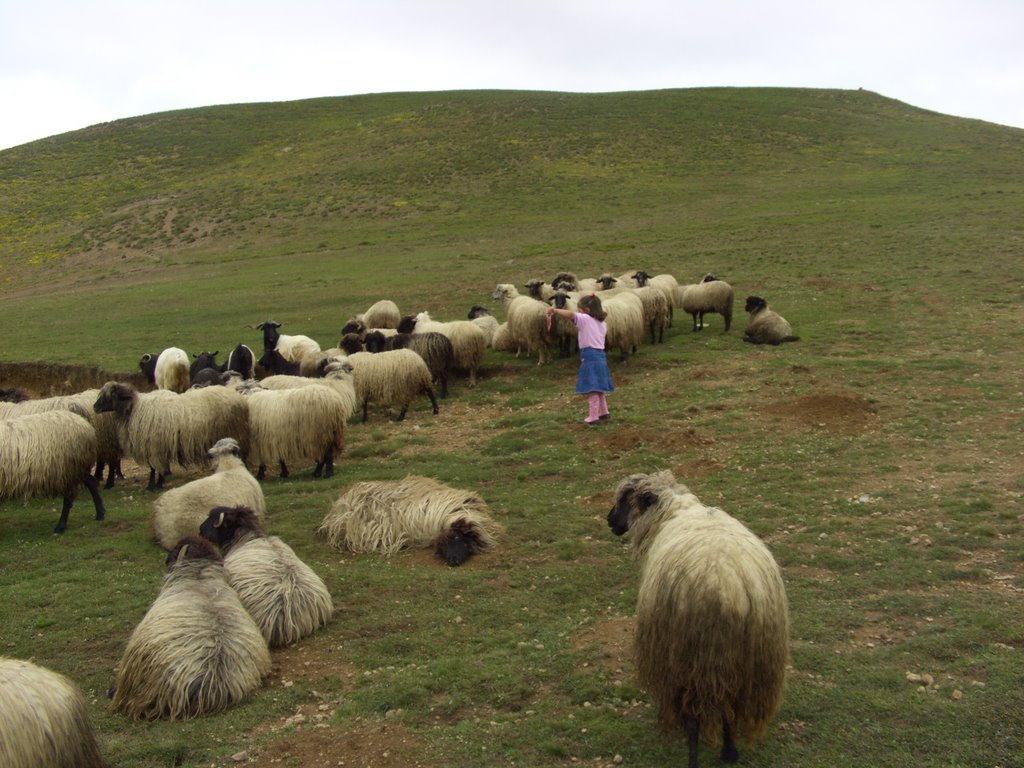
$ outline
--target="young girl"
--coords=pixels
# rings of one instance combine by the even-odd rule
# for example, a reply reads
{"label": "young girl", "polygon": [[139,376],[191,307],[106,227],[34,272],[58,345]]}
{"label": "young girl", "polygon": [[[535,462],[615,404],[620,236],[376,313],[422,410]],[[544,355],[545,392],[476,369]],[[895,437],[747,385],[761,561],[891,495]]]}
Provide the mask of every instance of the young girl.
{"label": "young girl", "polygon": [[575,393],[588,395],[589,413],[581,422],[592,426],[610,417],[605,394],[614,391],[604,349],[606,332],[605,312],[597,295],[591,294],[579,299],[577,312],[551,307],[547,309],[548,318],[554,315],[570,319],[577,329],[581,358]]}

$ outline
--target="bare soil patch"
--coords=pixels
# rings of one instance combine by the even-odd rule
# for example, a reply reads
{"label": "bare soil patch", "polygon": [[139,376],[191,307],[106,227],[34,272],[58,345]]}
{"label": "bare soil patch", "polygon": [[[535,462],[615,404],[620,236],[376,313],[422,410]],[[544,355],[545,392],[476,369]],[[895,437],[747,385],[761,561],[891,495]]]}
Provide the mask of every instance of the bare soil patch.
{"label": "bare soil patch", "polygon": [[763,410],[767,413],[783,417],[805,427],[816,427],[838,432],[855,433],[866,431],[874,425],[877,414],[876,407],[860,396],[846,393],[826,393],[809,394],[791,401],[770,403],[764,406]]}

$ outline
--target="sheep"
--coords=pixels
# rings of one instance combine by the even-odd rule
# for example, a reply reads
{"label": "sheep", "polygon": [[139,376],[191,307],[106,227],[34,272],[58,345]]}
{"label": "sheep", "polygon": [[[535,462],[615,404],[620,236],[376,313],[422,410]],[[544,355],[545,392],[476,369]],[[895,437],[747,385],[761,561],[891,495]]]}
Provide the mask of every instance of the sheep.
{"label": "sheep", "polygon": [[211,475],[191,481],[179,487],[167,491],[154,501],[151,525],[154,537],[161,546],[169,550],[183,537],[197,534],[210,509],[217,506],[245,506],[261,517],[266,516],[266,504],[261,486],[248,470],[242,459],[240,445],[232,438],[222,438],[208,452],[214,471]]}
{"label": "sheep", "polygon": [[223,373],[216,369],[211,367],[207,367],[198,371],[195,375],[191,377],[191,389],[212,386],[224,386],[230,378],[231,374]]}
{"label": "sheep", "polygon": [[724,333],[730,329],[733,309],[733,290],[732,286],[710,274],[706,274],[701,283],[682,286],[679,292],[681,309],[693,316],[693,331],[702,331],[704,326],[703,319],[705,313],[718,313],[722,315],[724,320]]}
{"label": "sheep", "polygon": [[284,324],[271,320],[267,320],[254,327],[263,331],[264,335],[264,351],[268,352],[276,350],[285,360],[291,363],[299,363],[305,355],[318,353],[321,349],[320,345],[310,337],[302,335],[282,335],[276,330]]}
{"label": "sheep", "polygon": [[630,290],[626,289],[621,292],[608,295],[600,295],[606,315],[605,321],[607,330],[605,342],[606,350],[619,349],[620,359],[625,360],[629,354],[635,352],[643,340],[646,328],[642,299]]}
{"label": "sheep", "polygon": [[[572,354],[574,343],[578,351],[577,329],[573,321],[564,317],[556,315],[552,317],[552,331],[556,338],[556,344],[559,350],[559,354],[564,357]],[[564,291],[559,290],[554,294],[551,304],[557,308],[573,312],[577,310],[577,302]]]}
{"label": "sheep", "polygon": [[0,402],[18,403],[30,399],[29,394],[17,387],[12,387],[10,388],[0,388]]}
{"label": "sheep", "polygon": [[177,721],[221,711],[243,701],[256,691],[271,668],[271,656],[263,635],[227,581],[223,559],[212,544],[197,536],[182,539],[167,557],[168,570],[160,592],[130,636],[117,669],[111,707],[135,720],[167,719]]}
{"label": "sheep", "polygon": [[202,351],[192,356],[194,361],[190,364],[189,371],[191,384],[195,384],[196,376],[202,371],[206,369],[213,369],[219,371],[222,369],[216,362],[216,356],[220,353],[217,351],[212,352]]}
{"label": "sheep", "polygon": [[467,315],[468,319],[481,328],[485,336],[485,345],[491,348],[494,334],[499,324],[497,320],[486,308],[476,305],[469,310]]}
{"label": "sheep", "polygon": [[221,368],[221,372],[228,373],[233,372],[237,373],[244,379],[252,379],[254,376],[254,370],[255,358],[252,348],[242,343],[238,343],[229,354],[227,359]]}
{"label": "sheep", "polygon": [[318,532],[326,537],[331,546],[359,553],[393,554],[404,548],[433,547],[436,554],[450,566],[459,566],[473,554],[491,551],[502,531],[501,526],[492,520],[488,506],[477,493],[452,488],[430,478],[411,475],[399,481],[359,482],[352,485],[333,503]]}
{"label": "sheep", "polygon": [[547,311],[548,305],[544,302],[529,296],[520,295],[514,285],[506,283],[497,284],[490,298],[502,301],[506,310],[509,332],[519,349],[524,349],[531,354],[536,351],[538,355],[538,365],[551,361],[551,348],[556,341],[548,322]]}
{"label": "sheep", "polygon": [[96,480],[90,472],[97,453],[96,432],[81,408],[72,405],[68,410],[53,410],[0,420],[0,499],[27,498],[34,496],[63,496],[63,507],[54,533],[61,534],[66,530],[69,512],[83,483],[92,495],[96,521],[105,519],[105,509]]}
{"label": "sheep", "polygon": [[27,661],[0,657],[0,764],[6,768],[105,768],[106,764],[100,753],[84,697],[78,687],[65,676]]}
{"label": "sheep", "polygon": [[266,535],[254,511],[244,506],[218,506],[210,510],[200,529],[200,534],[219,547],[224,557],[224,566],[228,581],[261,631],[269,647],[273,649],[290,645],[325,625],[333,616],[332,598],[322,579],[279,537]]}
{"label": "sheep", "polygon": [[128,384],[112,381],[105,384],[100,390],[93,407],[96,413],[112,412],[123,452],[139,464],[151,468],[146,490],[161,488],[174,463],[187,467],[205,462],[207,450],[221,437],[234,437],[245,453],[249,440],[249,417],[247,401],[234,388],[210,387],[188,390],[181,394],[160,390],[141,394]]}
{"label": "sheep", "polygon": [[643,306],[644,321],[650,332],[651,344],[663,342],[664,330],[669,318],[669,303],[664,294],[659,289],[652,286],[643,286],[632,289],[632,292],[640,298]]}
{"label": "sheep", "polygon": [[123,455],[119,442],[117,430],[113,418],[110,414],[97,414],[91,409],[100,390],[91,389],[70,395],[35,399],[24,399],[19,402],[0,402],[0,418],[11,418],[32,413],[39,413],[52,410],[73,410],[88,419],[96,431],[97,445],[94,476],[97,481],[103,480],[104,469],[107,469],[107,480],[104,487],[108,489],[114,486],[116,476],[123,478],[121,463]]}
{"label": "sheep", "polygon": [[519,348],[512,337],[508,325],[507,321],[499,324],[495,330],[491,343],[491,347],[497,352],[519,353]]}
{"label": "sheep", "polygon": [[280,352],[275,349],[265,350],[265,352],[255,364],[270,375],[280,374],[285,375],[299,375],[301,370],[301,363],[288,361]]}
{"label": "sheep", "polygon": [[421,356],[427,366],[433,384],[438,388],[437,392],[441,398],[448,398],[448,381],[454,366],[454,349],[450,339],[439,332],[415,333],[399,333],[386,337],[378,331],[371,331],[366,335],[364,347],[367,352],[374,353],[398,349],[409,349]]}
{"label": "sheep", "polygon": [[532,279],[526,283],[524,287],[526,288],[529,296],[537,300],[545,302],[549,302],[553,296],[556,289],[551,285],[539,279]]}
{"label": "sheep", "polygon": [[170,347],[157,354],[147,353],[143,354],[139,362],[139,367],[149,383],[159,389],[164,389],[179,393],[184,392],[190,385],[190,367],[187,353],[180,348]]}
{"label": "sheep", "polygon": [[353,378],[357,400],[362,408],[362,423],[368,421],[368,404],[395,405],[401,407],[396,421],[403,420],[410,404],[417,395],[424,394],[430,399],[434,416],[440,412],[433,388],[431,374],[423,358],[411,349],[397,349],[378,353],[360,352],[349,355],[347,359],[353,369]]}
{"label": "sheep", "polygon": [[711,743],[719,741],[718,726],[721,722],[721,760],[735,763],[738,756],[733,737],[744,737],[748,742],[761,737],[782,700],[788,651],[788,604],[781,571],[766,545],[744,525],[720,509],[705,506],[667,470],[655,473],[631,475],[619,484],[607,523],[615,535],[631,534],[633,551],[641,563],[634,648],[638,680],[650,692],[665,727],[681,727],[687,735],[690,768],[696,768],[698,738]]}
{"label": "sheep", "polygon": [[396,329],[401,319],[401,314],[399,308],[393,301],[387,300],[380,300],[371,305],[362,315],[361,319],[368,328],[381,328]]}
{"label": "sheep", "polygon": [[652,276],[643,271],[637,271],[633,277],[640,287],[650,286],[661,290],[665,296],[668,307],[668,326],[672,327],[674,316],[674,309],[677,305],[678,282],[673,275],[665,273]]}
{"label": "sheep", "polygon": [[486,341],[483,331],[469,320],[461,320],[442,322],[432,320],[428,312],[422,312],[414,317],[406,316],[399,325],[398,331],[416,333],[438,332],[448,337],[452,344],[454,355],[454,369],[466,372],[468,376],[467,387],[475,388],[477,372],[483,360],[486,347]]}
{"label": "sheep", "polygon": [[341,396],[344,402],[344,412],[346,422],[355,410],[358,403],[354,385],[353,367],[341,350],[334,350],[338,354],[322,359],[316,371],[312,373],[311,377],[282,375],[274,375],[261,380],[260,385],[266,389],[290,389],[306,386],[329,386]]}
{"label": "sheep", "polygon": [[758,296],[748,296],[745,303],[745,311],[749,313],[749,321],[743,336],[743,341],[755,344],[766,344],[777,345],[781,343],[799,341],[799,336],[793,335],[790,323],[777,313],[769,308],[766,300]]}
{"label": "sheep", "polygon": [[256,389],[247,395],[250,420],[250,446],[247,461],[258,468],[256,478],[263,480],[269,463],[278,462],[282,479],[289,476],[288,464],[306,460],[315,462],[313,478],[333,476],[335,454],[343,452],[345,444],[345,424],[352,407],[340,393],[330,386],[318,385],[281,389]]}

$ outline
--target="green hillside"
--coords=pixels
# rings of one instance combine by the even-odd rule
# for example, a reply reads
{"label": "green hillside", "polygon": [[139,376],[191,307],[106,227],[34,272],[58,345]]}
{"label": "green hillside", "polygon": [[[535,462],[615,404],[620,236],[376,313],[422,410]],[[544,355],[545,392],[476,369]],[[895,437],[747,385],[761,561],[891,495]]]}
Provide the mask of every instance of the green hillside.
{"label": "green hillside", "polygon": [[[866,91],[720,88],[589,95],[498,91],[395,94],[197,109],[122,120],[0,152],[0,305],[7,330],[0,348],[0,388],[30,381],[38,394],[85,388],[92,379],[136,370],[140,354],[173,345],[192,353],[262,342],[253,324],[270,317],[331,347],[344,320],[382,298],[441,320],[462,319],[473,304],[505,316],[490,296],[496,283],[642,269],[691,283],[711,271],[735,286],[735,316],[728,334],[717,314],[699,334],[679,310],[663,344],[644,344],[625,361],[613,359],[612,421],[584,428],[573,356],[539,367],[533,358],[488,350],[475,389],[459,377],[436,417],[422,400],[398,423],[384,407],[347,426],[346,449],[331,480],[314,480],[309,466],[264,481],[269,527],[323,576],[337,612],[329,626],[274,656],[274,671],[250,703],[185,723],[137,723],[109,711],[106,693],[128,636],[159,590],[165,558],[148,533],[152,502],[139,466],[105,493],[107,520],[94,522],[87,493],[80,494],[63,537],[52,535],[60,499],[0,501],[0,654],[30,659],[70,676],[84,690],[104,756],[123,768],[259,766],[660,766],[685,764],[685,745],[662,734],[630,660],[638,566],[605,522],[617,484],[630,473],[669,469],[704,501],[736,516],[767,542],[784,572],[791,616],[791,663],[785,700],[760,744],[739,744],[743,766],[936,768],[1022,765],[1024,677],[1024,452],[1024,131],[924,111]],[[355,481],[394,479],[417,473],[481,495],[505,530],[496,550],[451,570],[426,551],[383,557],[334,551],[315,531],[340,491]],[[791,322],[801,341],[771,348],[742,343],[744,298],[759,294]],[[186,468],[168,479],[172,488],[202,474]],[[717,765],[717,751],[702,747],[701,765]]]}

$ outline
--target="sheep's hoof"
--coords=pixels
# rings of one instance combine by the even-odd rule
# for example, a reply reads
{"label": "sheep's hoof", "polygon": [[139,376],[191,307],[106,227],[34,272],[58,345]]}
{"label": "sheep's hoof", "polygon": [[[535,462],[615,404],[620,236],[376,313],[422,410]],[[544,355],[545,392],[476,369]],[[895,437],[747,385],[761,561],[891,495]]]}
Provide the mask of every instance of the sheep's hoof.
{"label": "sheep's hoof", "polygon": [[721,762],[730,763],[734,763],[738,761],[739,757],[738,751],[734,745],[728,745],[723,747],[720,754],[720,758]]}

